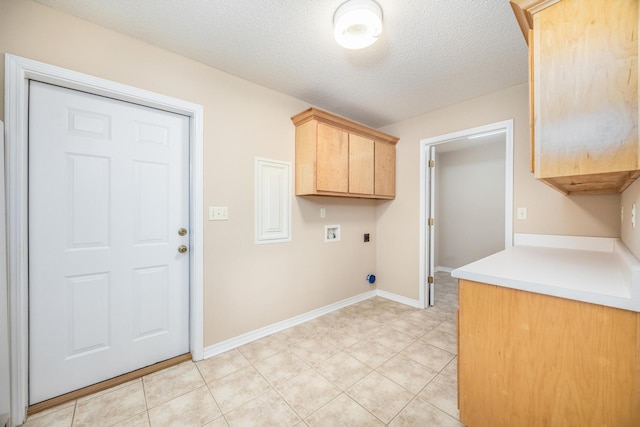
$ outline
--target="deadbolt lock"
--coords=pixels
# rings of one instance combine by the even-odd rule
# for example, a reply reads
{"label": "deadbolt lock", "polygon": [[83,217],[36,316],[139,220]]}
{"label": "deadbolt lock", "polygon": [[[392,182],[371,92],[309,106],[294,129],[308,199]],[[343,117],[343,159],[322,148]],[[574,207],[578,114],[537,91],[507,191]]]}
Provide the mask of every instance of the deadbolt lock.
{"label": "deadbolt lock", "polygon": [[187,229],[185,228],[180,228],[178,232],[179,235],[181,236],[185,236],[187,233]]}
{"label": "deadbolt lock", "polygon": [[181,253],[186,253],[187,251],[188,250],[186,245],[180,245],[178,248],[178,252]]}

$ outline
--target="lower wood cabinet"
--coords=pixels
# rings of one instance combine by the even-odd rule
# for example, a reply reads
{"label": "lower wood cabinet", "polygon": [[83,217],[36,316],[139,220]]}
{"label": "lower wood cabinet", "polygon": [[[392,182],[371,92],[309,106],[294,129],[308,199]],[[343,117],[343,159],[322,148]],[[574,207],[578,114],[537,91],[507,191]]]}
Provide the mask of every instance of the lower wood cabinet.
{"label": "lower wood cabinet", "polygon": [[640,313],[463,280],[459,280],[459,344],[458,375],[460,419],[467,427],[534,426],[640,426]]}

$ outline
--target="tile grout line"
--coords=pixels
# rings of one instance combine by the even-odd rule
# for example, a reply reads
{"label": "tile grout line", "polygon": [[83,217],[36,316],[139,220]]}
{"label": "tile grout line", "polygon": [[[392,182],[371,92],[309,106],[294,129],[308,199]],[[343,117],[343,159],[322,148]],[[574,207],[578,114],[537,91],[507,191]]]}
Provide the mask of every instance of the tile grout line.
{"label": "tile grout line", "polygon": [[[281,394],[274,384],[271,383],[254,364],[252,361],[247,358],[248,362],[269,385],[270,390],[267,390],[255,397],[249,400],[249,402],[268,392],[272,390],[276,393],[302,422],[304,422],[304,419],[291,405]],[[312,367],[310,367],[297,375],[301,375],[304,371],[305,372]],[[273,356],[278,353],[264,358],[263,360]],[[239,407],[245,404],[247,403],[237,406]]]}
{"label": "tile grout line", "polygon": [[[224,418],[224,414],[220,405],[215,398],[202,372],[196,363],[192,361],[192,362],[204,384],[204,386],[211,397],[214,403],[218,409],[221,415],[222,416],[218,417],[210,421],[214,421],[217,419],[221,417],[223,417],[225,421],[228,425],[226,418]],[[197,388],[193,390],[197,390],[199,388]]]}
{"label": "tile grout line", "polygon": [[[373,370],[364,377],[354,383],[340,394],[344,394],[368,413],[372,415],[376,419],[380,420],[384,425],[389,425],[374,414],[361,405],[362,404],[347,393],[347,390],[355,385],[369,375],[374,372],[402,388],[404,390],[412,394],[412,398],[404,405],[393,415],[389,421],[389,423],[395,418],[406,408],[408,404],[418,397],[419,392],[414,394],[412,391],[406,389],[403,385],[399,384],[391,378],[388,377],[381,372],[378,371],[378,369],[398,355],[407,348],[416,343],[421,339],[429,332],[435,329],[437,326],[417,336],[408,344],[397,351],[379,342],[376,338],[372,333],[366,333],[366,339],[371,340],[387,349],[391,350],[393,353],[392,355],[382,362],[375,368],[370,366],[366,363],[360,360],[363,363]],[[379,307],[384,311],[400,317],[408,317],[408,315],[404,313],[397,313],[391,310],[388,310],[384,307]],[[385,327],[384,320],[379,319],[379,314],[375,320],[376,321],[380,321]],[[329,403],[328,402],[320,408],[317,409],[314,413],[318,411]],[[346,348],[347,349],[358,343],[358,340],[357,342]],[[428,383],[420,390],[421,391],[426,387]],[[355,357],[357,361],[358,359],[353,354],[351,357]],[[444,366],[446,367],[449,362]],[[435,378],[439,373],[434,376]],[[433,380],[432,378],[429,382]]]}
{"label": "tile grout line", "polygon": [[149,411],[149,407],[146,390],[144,379],[144,376],[140,378],[140,379],[142,386],[143,393],[145,401],[145,404],[147,419],[149,423],[149,426],[151,426],[151,421]]}
{"label": "tile grout line", "polygon": [[77,408],[78,402],[77,398],[74,403],[73,414],[71,420],[71,422],[70,427],[73,427],[76,415]]}

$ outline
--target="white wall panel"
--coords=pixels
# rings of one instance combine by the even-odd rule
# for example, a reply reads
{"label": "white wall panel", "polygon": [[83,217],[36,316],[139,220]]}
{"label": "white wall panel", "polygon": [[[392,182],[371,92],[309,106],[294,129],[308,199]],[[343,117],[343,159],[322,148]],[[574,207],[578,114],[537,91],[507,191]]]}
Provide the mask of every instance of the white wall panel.
{"label": "white wall panel", "polygon": [[255,187],[255,212],[256,243],[274,243],[291,241],[291,163],[265,159],[256,158],[255,163],[256,182]]}

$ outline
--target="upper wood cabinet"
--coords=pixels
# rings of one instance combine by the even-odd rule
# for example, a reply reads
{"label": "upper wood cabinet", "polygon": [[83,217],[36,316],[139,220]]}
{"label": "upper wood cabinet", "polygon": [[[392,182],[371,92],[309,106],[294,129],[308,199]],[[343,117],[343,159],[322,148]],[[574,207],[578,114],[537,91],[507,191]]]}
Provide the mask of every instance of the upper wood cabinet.
{"label": "upper wood cabinet", "polygon": [[511,4],[530,49],[530,72],[532,120],[533,167],[536,177],[565,193],[610,193],[624,191],[640,174],[640,147],[638,139],[638,0],[511,0]]}
{"label": "upper wood cabinet", "polygon": [[395,198],[395,148],[398,138],[386,134],[316,108],[310,108],[290,118],[296,127],[296,156],[295,169],[296,195],[319,195],[362,198],[391,199]]}

